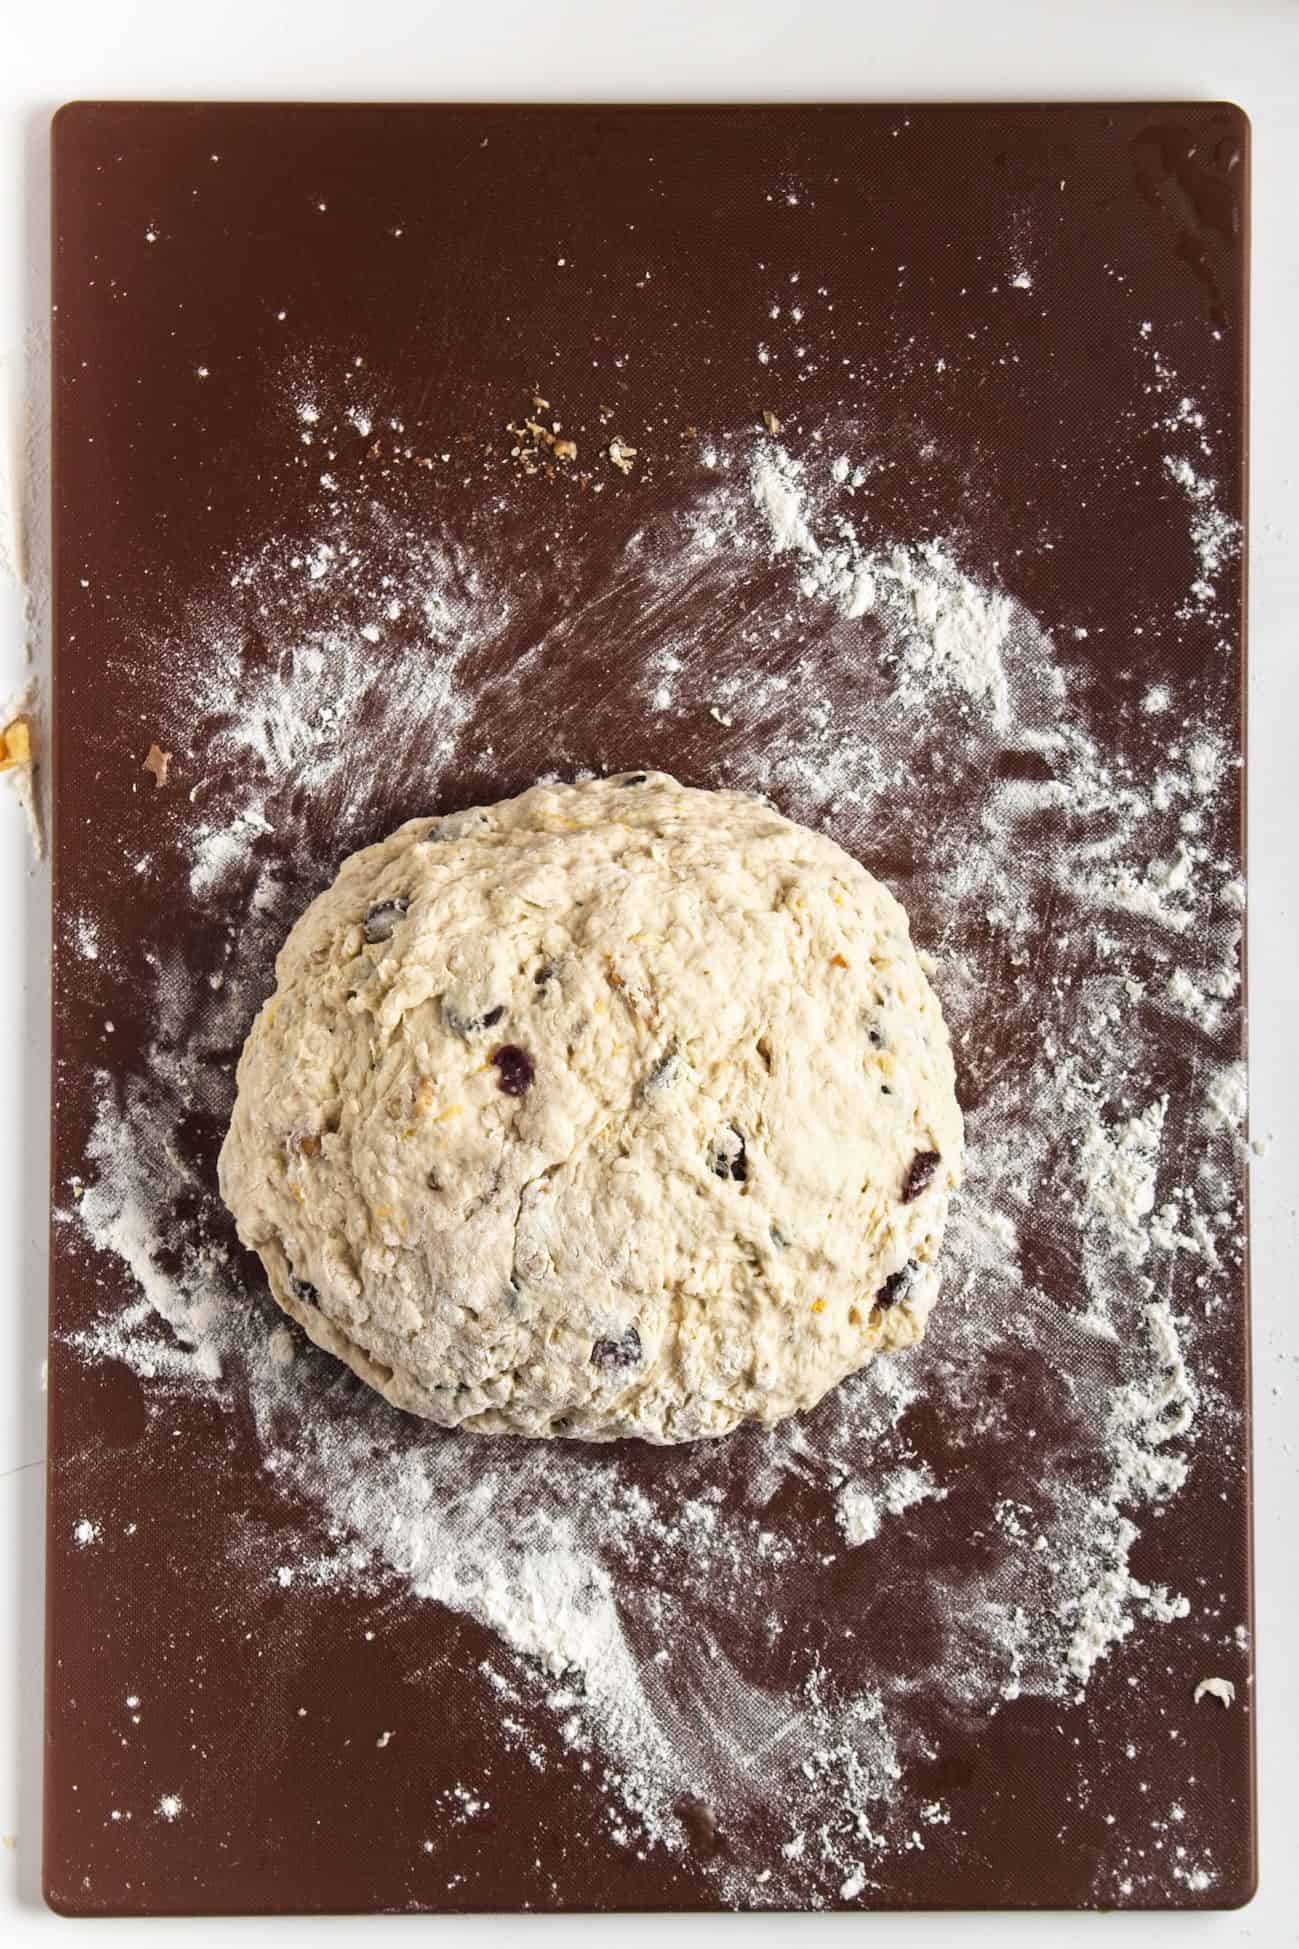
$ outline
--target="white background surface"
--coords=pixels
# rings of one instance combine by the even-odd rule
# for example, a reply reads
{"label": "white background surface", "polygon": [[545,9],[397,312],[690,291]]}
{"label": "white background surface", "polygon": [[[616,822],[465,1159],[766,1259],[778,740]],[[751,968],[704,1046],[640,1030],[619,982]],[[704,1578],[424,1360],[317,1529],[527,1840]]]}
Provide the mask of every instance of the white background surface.
{"label": "white background surface", "polygon": [[[1296,1034],[1299,768],[1299,557],[1299,216],[1299,0],[799,0],[684,0],[656,6],[609,0],[461,0],[454,7],[411,0],[113,0],[10,0],[0,16],[0,342],[17,426],[24,390],[47,382],[29,341],[47,309],[47,117],[66,98],[914,100],[918,99],[1233,98],[1254,125],[1253,403],[1250,732],[1250,957],[1252,1130],[1268,1147],[1252,1164],[1262,1885],[1254,1905],[1235,1915],[930,1917],[441,1921],[185,1922],[186,1936],[254,1943],[311,1927],[335,1940],[375,1942],[383,1930],[436,1927],[441,1944],[565,1929],[585,1938],[760,1931],[769,1941],[846,1928],[912,1944],[1122,1936],[1145,1945],[1299,1942],[1299,1579],[1294,1422],[1299,1403],[1298,1038]],[[55,1930],[118,1940],[143,1924],[63,1922],[44,1911],[39,1897],[42,1463],[48,1052],[48,867],[35,867],[16,806],[0,801],[0,1682],[0,1928],[15,1949]],[[13,589],[0,587],[0,699],[23,681],[23,621]],[[40,511],[31,525],[34,559],[42,547]]]}

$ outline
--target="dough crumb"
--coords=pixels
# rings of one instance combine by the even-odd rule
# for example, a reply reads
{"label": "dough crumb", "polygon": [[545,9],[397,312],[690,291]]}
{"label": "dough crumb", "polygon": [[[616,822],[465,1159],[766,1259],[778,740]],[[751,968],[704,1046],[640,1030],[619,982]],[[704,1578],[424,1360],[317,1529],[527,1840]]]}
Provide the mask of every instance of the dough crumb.
{"label": "dough crumb", "polygon": [[1204,1697],[1214,1698],[1225,1710],[1235,1703],[1236,1687],[1232,1681],[1218,1676],[1211,1676],[1200,1679],[1194,1690],[1194,1703],[1198,1705]]}
{"label": "dough crumb", "polygon": [[152,774],[156,788],[160,788],[167,783],[172,753],[161,751],[158,743],[152,742],[141,768]]}

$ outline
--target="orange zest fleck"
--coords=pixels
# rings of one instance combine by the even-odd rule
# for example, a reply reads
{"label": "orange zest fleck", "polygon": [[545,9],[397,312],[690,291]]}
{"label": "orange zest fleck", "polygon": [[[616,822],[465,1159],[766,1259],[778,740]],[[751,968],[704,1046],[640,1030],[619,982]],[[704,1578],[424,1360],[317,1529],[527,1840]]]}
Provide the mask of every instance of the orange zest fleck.
{"label": "orange zest fleck", "polygon": [[849,965],[846,959],[840,954],[836,953],[831,959],[831,965],[837,967],[846,969]]}

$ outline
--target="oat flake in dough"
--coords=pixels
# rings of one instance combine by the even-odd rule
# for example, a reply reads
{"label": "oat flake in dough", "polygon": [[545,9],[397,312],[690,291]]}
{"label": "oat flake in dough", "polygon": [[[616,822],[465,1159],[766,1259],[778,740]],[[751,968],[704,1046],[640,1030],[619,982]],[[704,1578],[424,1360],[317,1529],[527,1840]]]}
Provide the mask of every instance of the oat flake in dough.
{"label": "oat flake in dough", "polygon": [[947,1031],[896,899],[838,846],[745,794],[687,789],[661,773],[543,786],[496,806],[414,821],[352,858],[293,928],[277,960],[277,990],[258,1015],[239,1064],[237,1101],[220,1162],[221,1188],[281,1307],[394,1404],[447,1426],[531,1435],[683,1442],[803,1410],[875,1353],[918,1341],[937,1292],[937,1248],[961,1164],[962,1129]]}

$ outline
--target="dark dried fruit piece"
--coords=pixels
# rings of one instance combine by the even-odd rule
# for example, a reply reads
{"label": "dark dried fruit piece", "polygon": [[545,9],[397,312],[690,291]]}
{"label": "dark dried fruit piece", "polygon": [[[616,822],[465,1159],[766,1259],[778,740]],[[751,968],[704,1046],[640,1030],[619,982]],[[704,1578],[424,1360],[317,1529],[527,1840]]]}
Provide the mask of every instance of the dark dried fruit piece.
{"label": "dark dried fruit piece", "polygon": [[500,1022],[506,1012],[503,1004],[495,1006],[479,1016],[464,1016],[444,1000],[443,1013],[447,1028],[454,1034],[462,1038],[493,1028]]}
{"label": "dark dried fruit piece", "polygon": [[374,944],[390,939],[397,925],[409,909],[410,902],[408,897],[397,897],[376,904],[367,912],[363,926],[364,936],[367,943]]}
{"label": "dark dried fruit piece", "polygon": [[489,1058],[498,1071],[498,1088],[505,1094],[516,1097],[522,1097],[531,1086],[535,1077],[535,1064],[527,1051],[516,1045],[507,1044],[499,1046]]}
{"label": "dark dried fruit piece", "polygon": [[319,1297],[317,1289],[310,1283],[299,1278],[290,1271],[288,1279],[289,1288],[293,1296],[313,1304],[317,1303]]}
{"label": "dark dried fruit piece", "polygon": [[915,1261],[910,1261],[888,1277],[875,1295],[874,1305],[883,1310],[887,1310],[904,1298],[909,1291],[918,1268]]}
{"label": "dark dried fruit piece", "polygon": [[918,1151],[914,1155],[906,1174],[901,1194],[901,1202],[910,1203],[928,1186],[941,1160],[940,1154],[935,1151]]}
{"label": "dark dried fruit piece", "polygon": [[590,1363],[603,1371],[633,1366],[639,1363],[642,1357],[642,1345],[637,1328],[633,1325],[617,1340],[606,1338],[599,1339],[593,1345]]}
{"label": "dark dried fruit piece", "polygon": [[739,1182],[747,1181],[747,1157],[744,1137],[735,1126],[728,1126],[714,1141],[710,1157],[710,1168],[715,1174],[724,1179]]}
{"label": "dark dried fruit piece", "polygon": [[625,776],[620,782],[625,786],[635,786],[647,782],[648,774],[642,772]]}

